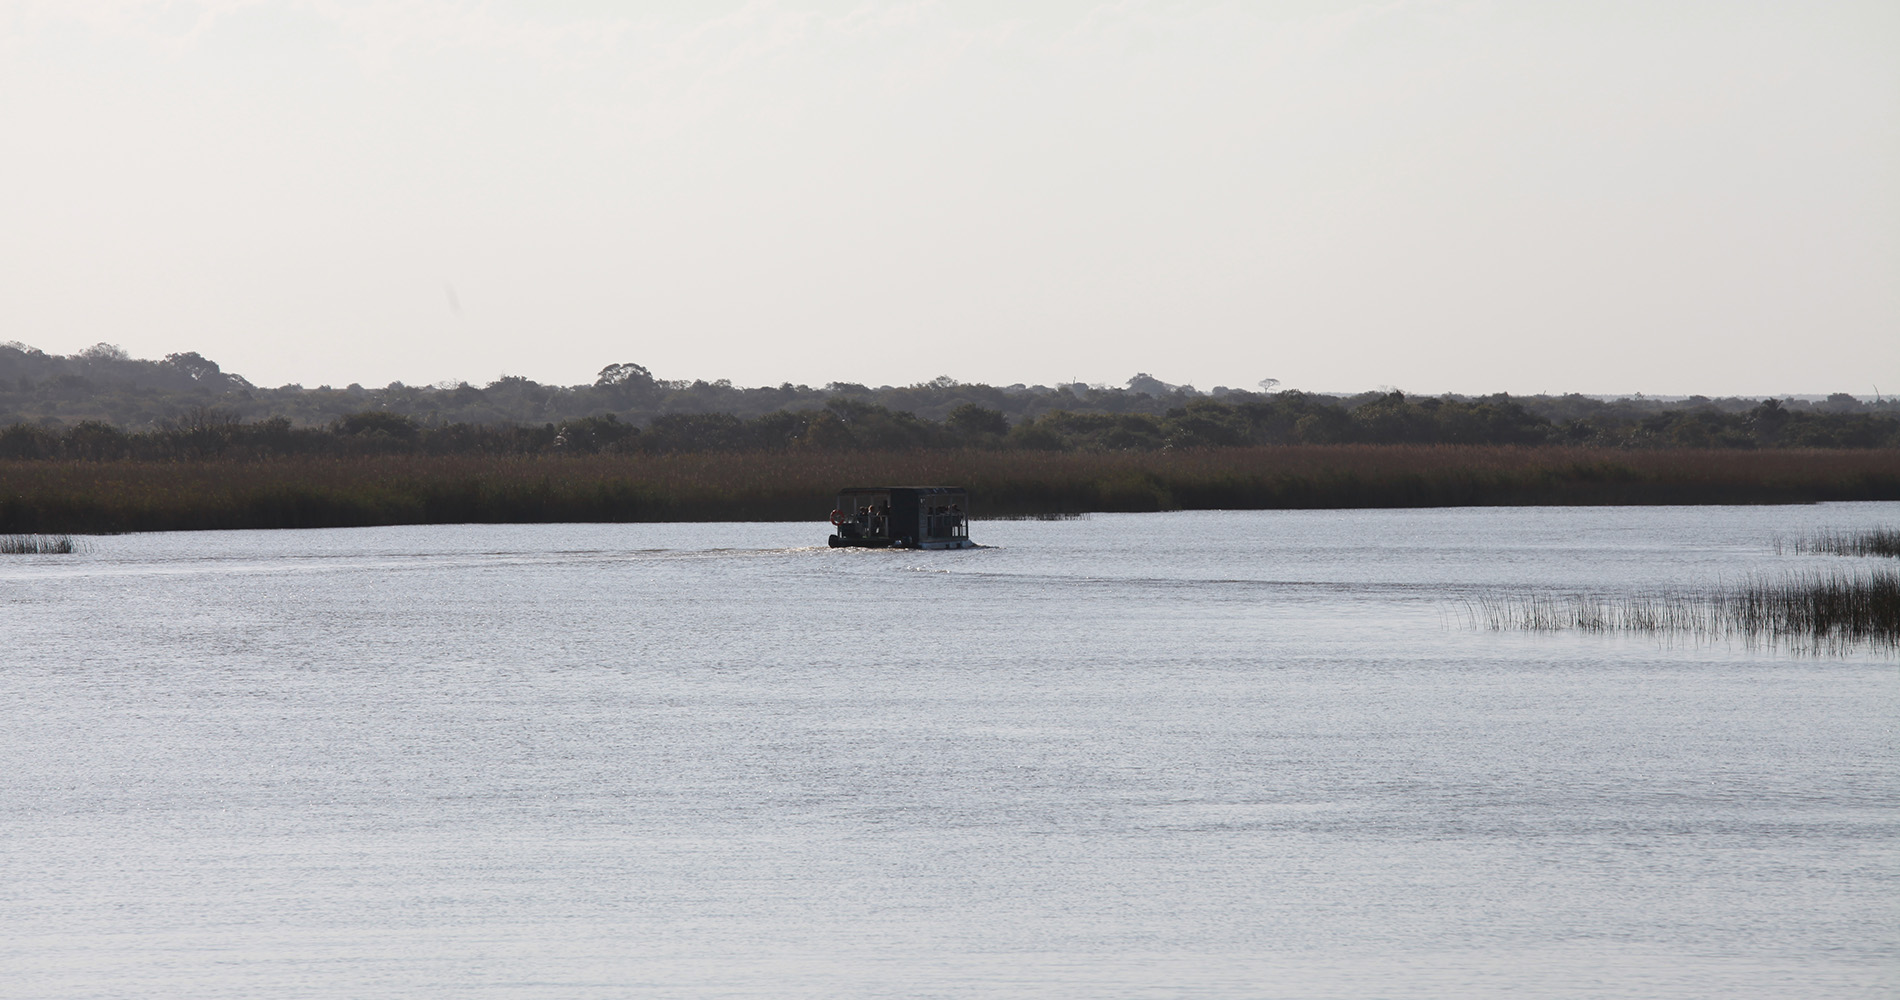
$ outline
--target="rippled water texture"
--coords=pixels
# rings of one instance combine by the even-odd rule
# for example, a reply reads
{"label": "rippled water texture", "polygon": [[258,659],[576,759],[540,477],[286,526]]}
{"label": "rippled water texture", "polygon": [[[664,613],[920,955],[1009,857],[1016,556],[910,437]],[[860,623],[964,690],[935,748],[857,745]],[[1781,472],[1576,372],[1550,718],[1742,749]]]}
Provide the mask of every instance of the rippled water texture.
{"label": "rippled water texture", "polygon": [[1589,587],[1630,592],[1854,563],[1837,556],[1775,555],[1775,536],[1900,522],[1900,504],[1759,508],[1183,513],[976,525],[981,550],[932,554],[828,550],[814,524],[463,526],[101,537],[87,554],[0,559],[0,927],[0,995],[186,997],[1878,997],[1899,989],[1900,671],[1891,655],[1817,656],[1628,636],[1486,633],[1460,623],[1459,598],[1476,590]]}

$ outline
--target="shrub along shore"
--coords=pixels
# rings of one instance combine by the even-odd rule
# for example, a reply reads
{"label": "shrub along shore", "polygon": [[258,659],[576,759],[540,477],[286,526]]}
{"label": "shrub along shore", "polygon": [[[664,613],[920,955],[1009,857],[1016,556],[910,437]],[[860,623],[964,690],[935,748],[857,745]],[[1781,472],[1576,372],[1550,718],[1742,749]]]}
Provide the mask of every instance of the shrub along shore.
{"label": "shrub along shore", "polygon": [[1651,450],[1455,445],[1286,445],[1135,452],[1051,452],[984,449],[838,452],[793,450],[659,454],[417,455],[296,456],[162,461],[49,459],[0,461],[0,533],[98,533],[165,530],[358,526],[398,524],[758,520],[823,520],[837,487],[856,484],[954,484],[970,488],[975,517],[1156,510],[1414,507],[1485,505],[1727,504],[1900,499],[1900,450]]}
{"label": "shrub along shore", "polygon": [[[666,454],[687,452],[956,450],[962,448],[1043,451],[1150,451],[1278,445],[1555,445],[1585,448],[1900,448],[1900,412],[1874,411],[1793,410],[1773,398],[1737,412],[1705,404],[1634,413],[1628,400],[1593,415],[1554,419],[1526,408],[1535,401],[1498,395],[1476,399],[1408,397],[1398,391],[1345,399],[1301,393],[1231,394],[1226,399],[1157,397],[1118,390],[1065,398],[1077,407],[1014,415],[970,401],[953,406],[938,419],[848,396],[832,397],[822,407],[778,410],[750,417],[728,412],[670,412],[622,417],[610,411],[543,422],[417,420],[398,412],[371,409],[345,414],[325,424],[300,424],[281,414],[246,422],[233,410],[198,405],[138,430],[98,420],[0,424],[0,459],[179,459],[404,454],[431,455]],[[1154,407],[1155,413],[1105,409],[1137,405]],[[973,387],[950,386],[927,391],[940,395]]]}

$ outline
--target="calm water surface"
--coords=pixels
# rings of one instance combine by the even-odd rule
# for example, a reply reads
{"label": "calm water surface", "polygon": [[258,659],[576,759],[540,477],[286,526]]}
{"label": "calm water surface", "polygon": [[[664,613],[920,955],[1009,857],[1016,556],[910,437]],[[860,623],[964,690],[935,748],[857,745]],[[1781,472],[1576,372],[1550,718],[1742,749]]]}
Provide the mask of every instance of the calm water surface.
{"label": "calm water surface", "polygon": [[457,526],[104,537],[81,556],[0,559],[0,997],[1889,997],[1900,987],[1900,669],[1890,654],[1811,655],[1630,637],[1485,633],[1462,624],[1461,597],[1485,590],[1649,590],[1856,564],[1856,560],[1774,554],[1776,535],[1900,522],[1900,504],[1788,507],[1184,513],[976,525],[983,549],[943,554],[828,550],[815,524]]}

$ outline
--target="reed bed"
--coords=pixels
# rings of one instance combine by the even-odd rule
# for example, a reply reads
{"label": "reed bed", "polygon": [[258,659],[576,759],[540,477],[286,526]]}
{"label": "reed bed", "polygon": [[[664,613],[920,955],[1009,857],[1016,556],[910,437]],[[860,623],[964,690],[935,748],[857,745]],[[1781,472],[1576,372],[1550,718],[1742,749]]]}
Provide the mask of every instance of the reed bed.
{"label": "reed bed", "polygon": [[1818,553],[1860,557],[1873,556],[1900,558],[1900,529],[1877,528],[1857,531],[1824,531],[1787,542],[1778,539],[1776,543],[1777,555],[1789,551],[1798,554]]}
{"label": "reed bed", "polygon": [[42,460],[0,462],[0,532],[56,533],[472,522],[818,520],[830,509],[834,490],[845,485],[950,484],[969,488],[975,517],[1185,509],[1351,508],[1491,505],[1776,503],[1900,498],[1900,450],[1632,451],[1587,448],[1431,445],[1296,445],[1145,452],[1040,452],[997,450],[870,452],[799,451],[567,456],[305,456],[263,460],[129,461]]}
{"label": "reed bed", "polygon": [[1815,573],[1784,579],[1752,579],[1732,588],[1632,597],[1583,594],[1479,597],[1467,603],[1467,615],[1474,626],[1495,630],[1617,632],[1689,637],[1704,640],[1766,641],[1813,649],[1835,649],[1858,646],[1900,651],[1900,573],[1880,569],[1869,574]]}
{"label": "reed bed", "polygon": [[78,551],[78,545],[70,535],[54,535],[48,536],[27,534],[29,535],[0,535],[0,554],[12,555],[59,554],[71,554]]}

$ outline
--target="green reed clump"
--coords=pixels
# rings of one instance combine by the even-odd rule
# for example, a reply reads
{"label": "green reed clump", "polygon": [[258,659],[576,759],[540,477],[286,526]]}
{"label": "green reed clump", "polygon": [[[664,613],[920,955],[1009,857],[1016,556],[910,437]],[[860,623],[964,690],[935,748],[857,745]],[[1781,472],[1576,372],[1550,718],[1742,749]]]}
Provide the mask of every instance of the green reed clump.
{"label": "green reed clump", "polygon": [[70,554],[79,550],[73,538],[67,535],[0,535],[0,554],[20,555],[41,554]]}
{"label": "green reed clump", "polygon": [[1687,636],[1702,639],[1768,640],[1803,646],[1827,647],[1857,644],[1900,650],[1900,573],[1883,570],[1863,575],[1816,573],[1785,579],[1752,579],[1732,588],[1641,596],[1569,595],[1481,596],[1467,603],[1467,616],[1476,627],[1500,630],[1619,632]]}
{"label": "green reed clump", "polygon": [[1900,558],[1900,529],[1876,528],[1854,531],[1823,531],[1786,543],[1777,541],[1777,554],[1790,549],[1797,554],[1817,553],[1850,556],[1878,556]]}
{"label": "green reed clump", "polygon": [[1724,613],[1741,633],[1828,639],[1871,640],[1891,645],[1900,644],[1900,573],[1884,570],[1861,576],[1838,574],[1812,574],[1783,581],[1752,581],[1724,597]]}
{"label": "green reed clump", "polygon": [[1582,594],[1556,595],[1542,594],[1523,597],[1487,596],[1474,599],[1471,610],[1473,618],[1484,627],[1496,630],[1622,632],[1687,632],[1705,635],[1720,629],[1716,606],[1693,595],[1677,594],[1641,597],[1610,597]]}

